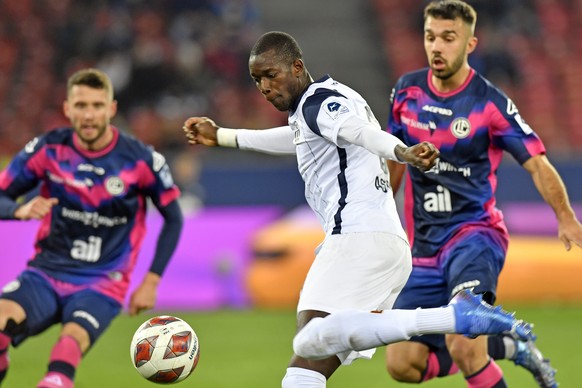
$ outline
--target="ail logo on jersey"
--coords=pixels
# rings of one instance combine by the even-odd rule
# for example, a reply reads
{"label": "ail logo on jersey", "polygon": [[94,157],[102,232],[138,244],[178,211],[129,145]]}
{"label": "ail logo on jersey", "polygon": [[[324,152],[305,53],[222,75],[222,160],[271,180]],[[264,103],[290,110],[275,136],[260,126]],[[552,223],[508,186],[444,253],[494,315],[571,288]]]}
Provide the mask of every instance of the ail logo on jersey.
{"label": "ail logo on jersey", "polygon": [[327,114],[334,120],[341,114],[343,114],[349,112],[349,110],[346,106],[342,105],[338,102],[334,101],[327,104],[326,104],[324,109]]}
{"label": "ail logo on jersey", "polygon": [[102,242],[102,238],[97,236],[89,236],[87,241],[81,240],[73,240],[73,246],[70,252],[71,258],[82,261],[87,262],[96,262],[100,259],[101,255]]}
{"label": "ail logo on jersey", "polygon": [[425,193],[424,198],[424,211],[434,213],[437,212],[452,212],[452,203],[451,198],[450,191],[444,187],[439,184],[436,188],[436,192],[429,192]]}
{"label": "ail logo on jersey", "polygon": [[464,118],[456,118],[451,124],[450,129],[452,133],[455,137],[459,139],[463,139],[469,136],[471,129],[471,125],[468,119]]}
{"label": "ail logo on jersey", "polygon": [[108,193],[112,195],[113,196],[118,196],[122,194],[124,192],[125,188],[124,181],[123,183],[122,179],[116,176],[112,176],[108,178],[107,178],[105,182],[105,187]]}

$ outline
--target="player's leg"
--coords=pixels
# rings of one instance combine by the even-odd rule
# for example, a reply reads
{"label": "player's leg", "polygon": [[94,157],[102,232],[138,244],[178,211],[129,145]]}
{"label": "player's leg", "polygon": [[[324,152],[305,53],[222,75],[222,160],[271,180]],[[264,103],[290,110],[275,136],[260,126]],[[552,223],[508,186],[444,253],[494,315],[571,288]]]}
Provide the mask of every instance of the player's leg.
{"label": "player's leg", "polygon": [[354,310],[344,310],[333,313],[324,318],[313,318],[295,337],[293,343],[295,352],[302,357],[310,359],[322,358],[348,351],[361,351],[396,342],[407,340],[412,336],[439,333],[450,334],[455,333],[473,337],[478,335],[510,332],[524,340],[532,338],[531,325],[518,320],[511,314],[483,302],[480,296],[474,294],[467,290],[462,290],[452,299],[450,304],[441,308],[434,308],[410,310],[388,310],[378,313]]}
{"label": "player's leg", "polygon": [[[327,379],[333,374],[341,364],[340,359],[334,355],[325,359],[315,360],[309,360],[294,354],[291,359],[282,382],[282,388],[318,388],[325,387]],[[310,310],[299,311],[297,318],[297,329],[300,330],[312,319],[329,315],[325,312]]]}
{"label": "player's leg", "polygon": [[[493,304],[495,300],[498,277],[504,263],[507,245],[504,237],[493,230],[483,229],[478,229],[473,231],[456,236],[448,251],[449,251],[444,267],[449,287],[449,295],[454,295],[462,289],[470,288],[476,293],[481,294],[486,303]],[[469,387],[478,386],[506,387],[502,370],[488,354],[488,341],[487,337],[472,340],[462,336],[447,336],[447,346],[454,363],[459,367],[468,383]]]}
{"label": "player's leg", "polygon": [[0,384],[4,380],[9,366],[8,349],[11,343],[13,336],[17,335],[19,331],[22,327],[21,323],[26,319],[26,314],[23,308],[17,302],[0,297]]}
{"label": "player's leg", "polygon": [[444,336],[440,334],[436,335],[426,335],[416,338],[422,338],[423,342],[412,340],[391,344],[386,347],[386,367],[388,372],[394,380],[401,382],[416,383],[430,380],[436,377],[443,377],[458,373],[459,369],[453,362],[445,345]]}
{"label": "player's leg", "polygon": [[[418,383],[458,372],[458,368],[454,365],[446,347],[444,335],[440,334],[413,336],[410,341],[389,344],[386,348],[386,368],[391,377],[399,382]],[[394,309],[414,310],[419,307],[424,308],[432,308],[447,304],[450,299],[444,272],[438,264],[442,262],[437,255],[433,260],[415,261],[411,274],[404,288],[396,300]]]}
{"label": "player's leg", "polygon": [[[450,298],[452,294],[460,289],[459,285],[475,287],[476,292],[485,293],[488,302],[493,302],[498,274],[502,267],[505,254],[506,241],[496,233],[485,230],[478,230],[470,233],[461,233],[454,237],[441,251],[440,255],[436,257],[432,266],[428,265],[427,260],[415,267],[407,284],[396,303],[395,308],[434,307],[434,303],[442,303]],[[441,377],[457,373],[460,366],[465,376],[471,376],[488,364],[487,347],[483,340],[474,341],[458,336],[461,345],[453,347],[461,364],[457,366],[444,345],[444,341],[433,336],[420,336],[412,339],[429,345],[428,354],[416,352],[404,360],[396,362],[401,347],[406,348],[406,344],[388,345],[387,350],[388,372],[397,380],[411,382],[426,381],[436,377]],[[500,369],[496,379],[502,379]],[[493,363],[489,369],[496,369]]]}
{"label": "player's leg", "polygon": [[[391,307],[396,296],[404,284],[410,270],[410,252],[407,243],[395,235],[380,233],[356,234],[336,235],[328,237],[316,257],[304,284],[298,305],[298,319],[297,330],[300,331],[308,323],[314,319],[319,319],[331,312],[359,308],[366,310]],[[332,353],[327,357],[316,360],[309,360],[296,354],[292,358],[282,383],[283,388],[294,387],[317,388],[326,387],[326,381],[342,363],[347,365],[357,358],[370,358],[375,350],[368,350],[360,352],[347,351],[341,354]]]}
{"label": "player's leg", "polygon": [[17,346],[30,336],[40,333],[52,325],[55,320],[54,316],[57,309],[57,304],[51,287],[41,276],[30,271],[23,271],[18,278],[5,286],[0,297],[0,384],[5,377],[8,367],[8,348],[10,344]]}
{"label": "player's leg", "polygon": [[89,289],[85,289],[62,299],[62,315],[61,319],[63,326],[59,339],[52,349],[46,373],[42,380],[38,384],[37,388],[67,388],[72,387],[77,369],[82,358],[109,326],[112,321],[121,311],[121,305],[113,299]]}
{"label": "player's leg", "polygon": [[537,347],[535,341],[518,341],[511,336],[505,335],[489,336],[488,341],[488,354],[495,360],[504,359],[513,361],[517,365],[523,367],[532,374],[540,387],[545,388],[550,388],[557,387],[555,376],[556,371],[551,365],[549,360],[545,358],[541,352]]}

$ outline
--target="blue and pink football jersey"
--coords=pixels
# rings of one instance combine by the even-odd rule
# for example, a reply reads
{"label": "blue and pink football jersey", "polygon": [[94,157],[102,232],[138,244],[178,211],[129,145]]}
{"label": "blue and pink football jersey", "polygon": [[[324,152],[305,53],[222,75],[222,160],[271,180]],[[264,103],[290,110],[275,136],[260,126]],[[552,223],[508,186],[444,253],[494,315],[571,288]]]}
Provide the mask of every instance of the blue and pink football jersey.
{"label": "blue and pink football jersey", "polygon": [[398,81],[391,95],[391,107],[387,130],[409,146],[424,141],[432,142],[440,151],[440,159],[433,169],[425,173],[413,168],[407,169],[405,194],[405,222],[414,257],[430,259],[448,242],[458,236],[462,229],[482,226],[493,227],[506,236],[507,232],[501,212],[496,208],[495,192],[497,185],[496,172],[502,159],[503,151],[508,151],[521,165],[532,156],[546,152],[543,143],[530,127],[521,117],[515,105],[507,96],[474,70],[463,85],[455,91],[446,94],[440,93],[431,85],[431,70],[427,68],[403,76]]}
{"label": "blue and pink football jersey", "polygon": [[[36,138],[29,142],[0,175],[0,196],[15,199],[38,186],[43,197],[57,197],[60,201],[41,222],[36,238],[35,252],[28,265],[50,276],[57,289],[89,286],[121,302],[126,294],[133,268],[145,234],[145,220],[148,197],[156,207],[164,207],[179,197],[180,193],[172,178],[170,170],[163,156],[134,138],[114,129],[114,140],[107,148],[95,153],[79,148],[78,139],[71,128],[61,128]],[[62,289],[63,292],[75,291]]]}

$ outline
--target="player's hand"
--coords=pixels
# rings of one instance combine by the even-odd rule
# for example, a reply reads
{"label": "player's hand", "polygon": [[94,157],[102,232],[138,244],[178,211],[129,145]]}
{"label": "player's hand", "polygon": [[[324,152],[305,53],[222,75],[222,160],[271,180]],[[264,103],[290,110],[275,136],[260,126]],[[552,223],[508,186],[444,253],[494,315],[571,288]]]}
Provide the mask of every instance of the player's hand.
{"label": "player's hand", "polygon": [[40,196],[36,196],[29,201],[23,205],[17,208],[14,214],[14,218],[22,220],[27,220],[34,219],[39,220],[43,218],[51,211],[52,207],[58,204],[58,199],[53,197],[47,198]]}
{"label": "player's hand", "polygon": [[160,279],[159,275],[149,272],[144,278],[144,279],[140,285],[132,294],[130,298],[129,311],[130,316],[134,316],[142,311],[152,309],[155,305],[157,298],[157,289]]}
{"label": "player's hand", "polygon": [[395,149],[395,153],[399,160],[407,163],[423,171],[428,171],[435,165],[440,153],[436,147],[431,142],[421,142],[421,143],[405,148],[398,145]]}
{"label": "player's hand", "polygon": [[192,145],[196,144],[200,144],[208,146],[218,146],[217,135],[218,126],[214,122],[214,121],[206,117],[190,117],[185,122],[183,126],[183,130],[187,139],[188,143]]}
{"label": "player's hand", "polygon": [[572,243],[577,245],[578,247],[582,248],[582,226],[578,220],[574,216],[573,218],[559,223],[558,232],[559,239],[562,241],[567,251],[570,251],[572,247]]}

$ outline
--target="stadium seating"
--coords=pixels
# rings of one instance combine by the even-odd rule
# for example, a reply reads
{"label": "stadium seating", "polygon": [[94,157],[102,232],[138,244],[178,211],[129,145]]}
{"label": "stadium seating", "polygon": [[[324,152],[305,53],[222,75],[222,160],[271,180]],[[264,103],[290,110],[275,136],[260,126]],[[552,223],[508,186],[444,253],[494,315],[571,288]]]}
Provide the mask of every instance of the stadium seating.
{"label": "stadium seating", "polygon": [[268,126],[281,124],[281,116],[271,109],[266,110],[267,102],[258,96],[246,70],[248,50],[261,31],[258,25],[257,10],[252,1],[174,0],[133,1],[129,0],[95,2],[65,0],[59,1],[3,0],[0,4],[0,123],[0,162],[18,151],[33,137],[55,126],[68,124],[60,112],[65,93],[65,79],[80,67],[94,66],[105,70],[113,79],[120,110],[115,123],[126,129],[130,128],[138,137],[162,150],[174,148],[183,141],[179,129],[185,117],[190,114],[211,115],[225,125],[246,123]]}

